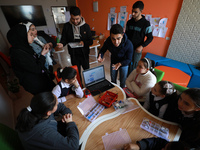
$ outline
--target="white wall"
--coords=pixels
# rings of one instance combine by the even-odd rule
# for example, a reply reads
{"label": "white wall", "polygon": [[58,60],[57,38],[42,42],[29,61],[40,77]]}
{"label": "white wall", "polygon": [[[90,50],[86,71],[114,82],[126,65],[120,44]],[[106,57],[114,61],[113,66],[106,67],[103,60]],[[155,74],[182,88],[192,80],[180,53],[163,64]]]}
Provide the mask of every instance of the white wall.
{"label": "white wall", "polygon": [[[44,14],[46,19],[47,25],[47,26],[36,27],[38,28],[37,29],[45,30],[47,29],[49,30],[49,34],[57,35],[57,34],[53,17],[51,10],[51,6],[67,6],[67,0],[1,0],[0,2],[0,6],[7,5],[42,5]],[[8,24],[0,7],[0,37],[4,38],[6,40],[1,40],[0,43],[0,51],[1,51],[7,55],[8,55],[8,50],[4,50],[8,48],[9,44],[7,40],[6,35],[9,29],[10,29]]]}
{"label": "white wall", "polygon": [[169,58],[186,63],[200,66],[200,10],[199,8],[200,4],[200,0],[183,0],[182,8],[181,9],[176,25],[172,38],[166,57]]}

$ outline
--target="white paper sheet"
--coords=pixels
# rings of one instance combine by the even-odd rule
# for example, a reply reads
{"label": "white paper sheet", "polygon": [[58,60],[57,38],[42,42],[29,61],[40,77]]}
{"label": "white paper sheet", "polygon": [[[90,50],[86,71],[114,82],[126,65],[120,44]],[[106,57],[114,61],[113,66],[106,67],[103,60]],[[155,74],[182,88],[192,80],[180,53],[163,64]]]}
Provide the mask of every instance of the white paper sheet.
{"label": "white paper sheet", "polygon": [[159,23],[159,27],[166,27],[167,22],[168,18],[163,18],[161,19],[160,19]]}
{"label": "white paper sheet", "polygon": [[151,19],[151,23],[156,26],[160,25],[159,24],[160,18],[158,16],[157,18],[153,18]]}
{"label": "white paper sheet", "polygon": [[154,27],[152,34],[154,36],[158,36],[159,32],[160,28],[159,30],[159,27]]}
{"label": "white paper sheet", "polygon": [[125,27],[127,18],[128,12],[122,12],[118,13],[118,24],[119,24],[124,28]]}
{"label": "white paper sheet", "polygon": [[126,12],[126,10],[127,6],[121,6],[120,8],[120,12]]}
{"label": "white paper sheet", "polygon": [[115,11],[116,7],[112,7],[111,9],[110,7],[110,13],[115,13]]}
{"label": "white paper sheet", "polygon": [[129,14],[129,21],[132,17],[132,14]]}
{"label": "white paper sheet", "polygon": [[102,136],[102,138],[104,145],[105,150],[121,150],[123,147],[123,145],[127,144],[132,142],[128,133],[126,129],[121,129],[120,127],[120,130],[109,134],[107,132],[106,135]]}
{"label": "white paper sheet", "polygon": [[148,20],[150,23],[151,25],[152,23],[151,24],[152,20],[152,15],[147,14],[145,17],[147,21]]}
{"label": "white paper sheet", "polygon": [[166,38],[165,37],[166,33],[168,29],[167,27],[158,27],[160,28],[159,31],[158,37]]}
{"label": "white paper sheet", "polygon": [[108,19],[107,30],[111,30],[110,29],[113,24],[116,24],[117,17],[117,13],[108,13]]}

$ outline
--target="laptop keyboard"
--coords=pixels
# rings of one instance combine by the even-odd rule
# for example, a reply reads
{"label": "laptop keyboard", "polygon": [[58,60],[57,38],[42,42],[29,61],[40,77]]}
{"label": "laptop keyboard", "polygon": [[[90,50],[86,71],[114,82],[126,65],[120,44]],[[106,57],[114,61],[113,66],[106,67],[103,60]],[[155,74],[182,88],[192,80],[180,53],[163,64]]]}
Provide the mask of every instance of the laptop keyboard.
{"label": "laptop keyboard", "polygon": [[99,83],[88,87],[87,89],[90,90],[91,94],[94,96],[101,93],[102,92],[103,92],[109,89],[114,87],[114,85],[112,85],[109,81],[105,80],[106,81],[103,81]]}
{"label": "laptop keyboard", "polygon": [[102,88],[110,84],[106,81],[104,81],[102,82],[101,83],[90,86],[90,89],[97,90]]}

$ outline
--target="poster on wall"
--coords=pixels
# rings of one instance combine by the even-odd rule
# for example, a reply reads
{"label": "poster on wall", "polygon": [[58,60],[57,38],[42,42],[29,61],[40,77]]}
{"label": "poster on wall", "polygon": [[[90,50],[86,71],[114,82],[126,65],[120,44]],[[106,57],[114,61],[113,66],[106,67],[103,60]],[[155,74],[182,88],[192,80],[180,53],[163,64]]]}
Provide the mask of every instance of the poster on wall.
{"label": "poster on wall", "polygon": [[120,24],[124,29],[125,27],[128,14],[128,12],[126,12],[126,10],[127,6],[121,6],[120,8],[120,12],[118,14],[118,24]]}
{"label": "poster on wall", "polygon": [[159,27],[166,27],[167,22],[168,18],[162,18],[159,22]]}
{"label": "poster on wall", "polygon": [[132,14],[129,14],[129,21],[132,17]]}
{"label": "poster on wall", "polygon": [[151,24],[152,19],[152,15],[147,14],[145,17],[147,21],[148,20],[150,23],[151,25],[152,23]]}
{"label": "poster on wall", "polygon": [[159,32],[158,37],[165,38],[166,33],[168,29],[167,27],[161,27]]}
{"label": "poster on wall", "polygon": [[127,18],[128,12],[122,12],[118,13],[118,24],[119,24],[124,28],[125,27]]}
{"label": "poster on wall", "polygon": [[117,17],[117,13],[115,13],[115,9],[117,8],[113,7],[111,8],[110,9],[110,13],[108,13],[108,19],[107,30],[111,30],[110,29],[113,24],[116,24]]}
{"label": "poster on wall", "polygon": [[120,12],[126,12],[126,10],[127,6],[121,6],[120,8]]}
{"label": "poster on wall", "polygon": [[154,23],[150,25],[152,26],[152,32],[153,36],[162,37],[160,38],[165,38],[166,33],[168,29],[166,26],[168,18],[164,18],[160,19],[156,18],[157,19],[153,18],[152,19]]}

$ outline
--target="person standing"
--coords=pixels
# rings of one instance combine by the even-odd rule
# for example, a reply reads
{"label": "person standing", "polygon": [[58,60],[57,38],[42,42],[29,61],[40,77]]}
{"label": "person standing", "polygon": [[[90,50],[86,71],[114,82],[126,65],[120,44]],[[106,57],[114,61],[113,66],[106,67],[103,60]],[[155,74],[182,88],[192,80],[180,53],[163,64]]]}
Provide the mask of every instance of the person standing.
{"label": "person standing", "polygon": [[32,35],[35,37],[33,43],[30,44],[30,45],[32,48],[37,54],[40,58],[41,53],[43,49],[43,48],[47,46],[49,48],[49,52],[45,55],[46,59],[45,65],[46,69],[46,72],[47,70],[49,74],[52,79],[52,81],[55,77],[53,73],[53,65],[57,63],[53,60],[53,58],[52,53],[56,51],[54,49],[56,46],[56,41],[53,39],[43,31],[37,31],[37,30],[34,24],[30,22],[25,22],[27,23],[21,23],[26,26],[27,32],[32,32]]}
{"label": "person standing", "polygon": [[131,42],[123,32],[123,29],[121,25],[117,24],[116,24],[112,26],[110,30],[110,35],[105,41],[103,46],[99,52],[98,56],[98,60],[99,62],[103,62],[105,58],[103,58],[104,54],[107,50],[109,50],[111,54],[111,63],[110,68],[111,78],[111,82],[116,83],[118,70],[119,70],[120,74],[120,85],[123,89],[125,86],[125,81],[127,77],[128,69],[128,65],[131,61],[133,53],[133,46]]}
{"label": "person standing", "polygon": [[35,36],[34,38],[32,31],[27,32],[26,27],[26,26],[21,24],[17,24],[17,25],[13,27],[9,30],[7,34],[7,38],[11,46],[10,51],[10,56],[12,68],[17,78],[19,79],[20,85],[22,85],[26,91],[30,92],[31,94],[35,95],[42,92],[51,91],[55,86],[55,84],[52,79],[49,75],[46,69],[45,65],[46,59],[45,55],[49,52],[49,48],[47,45],[42,49],[41,54],[39,57],[30,45],[34,40]]}
{"label": "person standing", "polygon": [[[129,74],[136,68],[139,61],[141,59],[142,53],[143,48],[147,46],[148,44],[152,42],[153,38],[152,34],[152,30],[149,20],[148,22],[142,14],[142,10],[144,9],[144,5],[142,1],[138,1],[134,3],[132,7],[132,17],[127,23],[126,27],[126,31],[125,33],[127,34],[129,41],[130,39],[134,47],[134,51],[132,59],[132,61],[129,66]],[[145,39],[146,36],[146,41]]]}
{"label": "person standing", "polygon": [[77,7],[74,6],[70,8],[70,13],[71,17],[69,22],[65,23],[63,28],[62,35],[60,43],[57,43],[58,47],[61,48],[67,44],[73,42],[79,42],[79,46],[83,46],[81,47],[75,48],[71,48],[68,44],[68,50],[71,57],[71,61],[72,65],[77,65],[79,71],[80,77],[81,75],[81,65],[84,70],[87,69],[89,69],[89,46],[93,44],[92,34],[91,33],[90,26],[86,23],[84,18],[81,15],[80,9]]}

